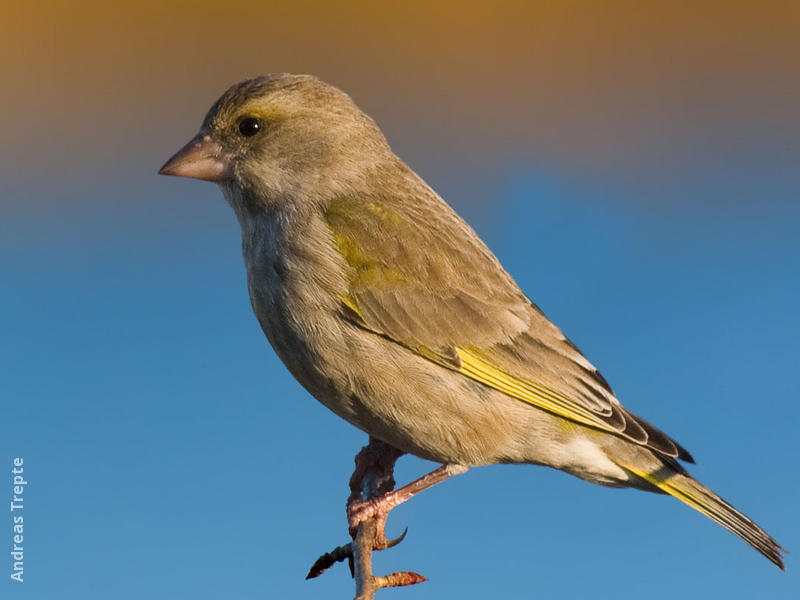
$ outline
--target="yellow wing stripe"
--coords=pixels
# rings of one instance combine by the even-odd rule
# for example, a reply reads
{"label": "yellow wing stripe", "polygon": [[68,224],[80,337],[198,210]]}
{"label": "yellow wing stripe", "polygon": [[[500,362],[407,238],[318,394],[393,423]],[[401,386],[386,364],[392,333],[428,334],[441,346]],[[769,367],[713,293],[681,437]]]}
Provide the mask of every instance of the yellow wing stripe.
{"label": "yellow wing stripe", "polygon": [[[460,363],[455,370],[472,379],[534,406],[576,422],[611,432],[619,432],[596,414],[574,402],[567,397],[539,384],[514,377],[497,368],[473,351],[456,346],[455,351]],[[414,352],[425,358],[450,369],[454,369],[455,365],[446,360],[428,348],[403,344]],[[360,316],[360,312],[357,302],[349,296],[344,296],[340,299],[346,307]]]}
{"label": "yellow wing stripe", "polygon": [[456,347],[456,352],[461,362],[459,371],[466,376],[516,398],[558,415],[578,422],[587,425],[610,431],[617,431],[609,428],[608,424],[592,413],[576,404],[565,397],[541,385],[516,378],[495,367],[481,358],[473,352]]}

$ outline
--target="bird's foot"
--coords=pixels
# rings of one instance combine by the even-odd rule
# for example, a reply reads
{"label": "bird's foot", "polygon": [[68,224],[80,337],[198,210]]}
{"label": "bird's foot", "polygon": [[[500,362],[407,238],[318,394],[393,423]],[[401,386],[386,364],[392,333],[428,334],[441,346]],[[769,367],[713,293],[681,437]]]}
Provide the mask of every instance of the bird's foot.
{"label": "bird's foot", "polygon": [[408,484],[396,490],[389,491],[381,496],[363,499],[353,493],[350,498],[347,505],[348,522],[350,534],[354,538],[359,525],[369,519],[376,519],[380,543],[387,539],[384,534],[385,523],[389,513],[392,509],[408,500],[417,494],[453,476],[467,471],[468,467],[455,464],[446,464]]}
{"label": "bird's foot", "polygon": [[370,519],[375,519],[377,532],[376,534],[375,549],[380,546],[383,539],[386,539],[385,532],[385,526],[388,515],[392,507],[386,502],[386,495],[376,498],[363,499],[351,497],[347,504],[347,515],[349,532],[352,538],[355,538],[358,528],[361,523]]}
{"label": "bird's foot", "polygon": [[370,443],[361,450],[355,459],[356,467],[350,482],[351,494],[347,503],[347,512],[349,532],[353,541],[321,556],[315,563],[307,575],[307,579],[316,577],[337,562],[347,560],[352,574],[356,579],[358,589],[375,589],[416,584],[426,580],[422,575],[409,571],[397,572],[384,577],[375,576],[371,570],[371,553],[375,550],[383,550],[398,545],[405,537],[407,530],[395,539],[388,539],[385,534],[386,519],[391,510],[420,492],[455,475],[466,472],[467,467],[453,464],[443,465],[430,473],[394,491],[393,471],[395,462],[402,452],[378,440],[371,438]]}
{"label": "bird's foot", "polygon": [[359,527],[361,523],[370,519],[375,519],[376,525],[376,531],[373,541],[373,550],[384,550],[397,545],[406,537],[408,527],[396,538],[390,539],[385,536],[385,527],[388,514],[393,507],[384,501],[386,496],[364,500],[352,499],[348,502],[347,509],[348,524],[351,537],[355,539]]}
{"label": "bird's foot", "polygon": [[[348,524],[353,523],[350,532],[353,541],[320,556],[308,572],[307,579],[317,577],[337,562],[347,560],[350,567],[351,576],[354,572],[354,546],[360,524],[374,517],[373,509],[380,509],[380,503],[373,503],[362,499],[362,494],[370,498],[372,494],[382,494],[393,489],[394,484],[393,473],[395,462],[404,452],[371,437],[370,443],[362,449],[355,458],[355,469],[350,480],[351,494],[347,503]],[[364,545],[375,550],[384,550],[397,545],[406,537],[407,529],[397,538],[390,539],[385,536],[386,515],[381,520],[376,520],[374,528],[370,526],[371,540],[363,539]],[[421,575],[408,574],[406,585],[424,580]],[[355,520],[350,519],[351,514],[355,515]]]}

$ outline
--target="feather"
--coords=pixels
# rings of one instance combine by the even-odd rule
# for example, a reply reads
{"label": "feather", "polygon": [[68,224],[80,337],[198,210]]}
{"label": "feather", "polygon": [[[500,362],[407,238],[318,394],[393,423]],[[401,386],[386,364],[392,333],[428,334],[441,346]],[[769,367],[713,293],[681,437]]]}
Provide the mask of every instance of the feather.
{"label": "feather", "polygon": [[[567,339],[525,295],[471,228],[406,167],[404,178],[392,182],[392,195],[364,194],[338,198],[329,203],[324,217],[331,231],[331,241],[349,268],[349,288],[343,299],[345,314],[361,327],[385,337],[438,364],[531,405],[573,421],[623,437],[667,456],[691,460],[689,453],[661,431],[621,407],[607,382],[571,341]],[[367,189],[382,189],[375,184]]]}

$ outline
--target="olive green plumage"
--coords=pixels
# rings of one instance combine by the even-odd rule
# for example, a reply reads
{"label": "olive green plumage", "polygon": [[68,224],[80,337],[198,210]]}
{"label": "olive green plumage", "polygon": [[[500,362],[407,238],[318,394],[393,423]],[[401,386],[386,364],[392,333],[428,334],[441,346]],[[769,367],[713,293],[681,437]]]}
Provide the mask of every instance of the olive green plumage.
{"label": "olive green plumage", "polygon": [[669,493],[733,531],[782,568],[781,547],[746,517],[689,476],[676,460],[693,461],[687,451],[663,432],[623,408],[606,381],[559,329],[529,300],[477,235],[424,181],[394,155],[377,126],[342,92],[310,76],[278,74],[248,80],[231,87],[211,108],[194,143],[214,150],[193,150],[194,172],[187,165],[191,160],[177,157],[163,171],[217,181],[241,223],[249,292],[254,311],[273,348],[300,383],[323,404],[364,431],[407,452],[439,462],[469,466],[505,462],[540,464],[560,469],[595,483]]}

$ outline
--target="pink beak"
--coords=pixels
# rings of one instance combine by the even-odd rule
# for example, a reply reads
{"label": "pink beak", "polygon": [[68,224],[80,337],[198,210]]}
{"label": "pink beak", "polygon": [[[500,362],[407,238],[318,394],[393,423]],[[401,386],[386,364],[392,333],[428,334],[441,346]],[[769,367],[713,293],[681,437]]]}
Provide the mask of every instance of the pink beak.
{"label": "pink beak", "polygon": [[198,134],[166,162],[158,172],[159,174],[193,178],[213,182],[221,182],[232,178],[232,171],[229,164],[222,156],[222,148],[208,136]]}

